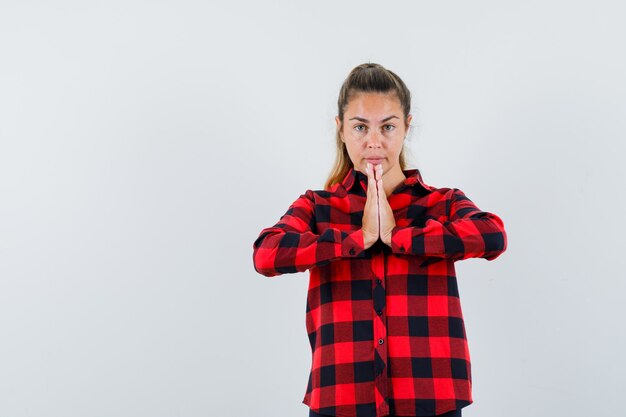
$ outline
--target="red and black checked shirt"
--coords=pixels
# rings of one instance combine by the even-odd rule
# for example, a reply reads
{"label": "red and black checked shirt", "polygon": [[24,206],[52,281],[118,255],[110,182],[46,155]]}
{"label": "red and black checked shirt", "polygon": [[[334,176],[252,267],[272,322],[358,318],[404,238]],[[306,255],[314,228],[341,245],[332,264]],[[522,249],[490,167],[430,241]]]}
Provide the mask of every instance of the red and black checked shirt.
{"label": "red and black checked shirt", "polygon": [[424,183],[418,169],[404,170],[406,178],[388,198],[396,223],[389,247],[380,240],[365,251],[361,227],[367,187],[367,175],[352,168],[345,178],[329,190],[307,191],[298,198],[274,226],[263,229],[253,245],[253,260],[256,271],[268,277],[310,270],[306,310],[306,326],[312,351],[312,366],[303,402],[318,413],[345,417],[416,416],[431,416],[467,406],[473,402],[470,358],[455,271],[454,261],[470,258],[496,259],[507,247],[507,238],[503,222],[497,215],[482,211],[458,188],[435,188]]}

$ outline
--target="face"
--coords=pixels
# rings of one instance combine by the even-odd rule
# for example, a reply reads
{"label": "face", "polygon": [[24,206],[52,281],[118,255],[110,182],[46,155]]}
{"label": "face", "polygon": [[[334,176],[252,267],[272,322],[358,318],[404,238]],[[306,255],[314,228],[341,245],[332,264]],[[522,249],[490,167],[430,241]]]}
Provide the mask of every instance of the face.
{"label": "face", "polygon": [[350,158],[356,170],[364,173],[368,161],[374,166],[378,164],[383,164],[383,175],[403,175],[399,163],[399,158],[407,130],[406,126],[410,124],[412,116],[408,116],[405,123],[400,102],[394,93],[361,92],[353,96],[346,107],[344,114],[343,127],[338,116],[335,118],[342,140],[345,144]]}

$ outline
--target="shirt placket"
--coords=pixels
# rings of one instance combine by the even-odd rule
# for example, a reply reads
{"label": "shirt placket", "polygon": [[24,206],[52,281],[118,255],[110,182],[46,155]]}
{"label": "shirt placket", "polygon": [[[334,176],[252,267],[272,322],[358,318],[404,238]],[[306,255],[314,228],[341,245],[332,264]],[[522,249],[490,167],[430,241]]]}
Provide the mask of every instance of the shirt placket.
{"label": "shirt placket", "polygon": [[389,414],[389,409],[387,400],[388,396],[388,381],[386,369],[387,365],[387,339],[386,316],[385,304],[386,294],[385,286],[386,268],[386,256],[384,251],[381,251],[372,258],[372,267],[374,278],[372,283],[373,287],[373,322],[374,342],[375,400],[378,417]]}

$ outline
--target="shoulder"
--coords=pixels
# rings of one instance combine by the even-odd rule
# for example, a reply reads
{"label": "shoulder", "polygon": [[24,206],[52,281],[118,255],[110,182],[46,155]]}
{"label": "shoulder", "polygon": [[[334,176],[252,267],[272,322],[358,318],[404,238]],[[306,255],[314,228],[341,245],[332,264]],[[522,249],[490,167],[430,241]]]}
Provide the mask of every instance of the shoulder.
{"label": "shoulder", "polygon": [[316,206],[323,205],[327,205],[329,201],[333,195],[333,193],[325,190],[315,189],[307,189],[300,195],[294,204],[302,206],[306,206],[312,208]]}
{"label": "shoulder", "polygon": [[338,182],[327,189],[308,189],[301,195],[315,202],[320,201],[326,201],[332,198],[341,198],[346,197],[347,193],[345,188]]}
{"label": "shoulder", "polygon": [[308,189],[304,190],[292,205],[307,206],[314,206],[318,204],[323,204],[323,202],[327,201],[334,196],[334,193],[330,191],[318,189]]}

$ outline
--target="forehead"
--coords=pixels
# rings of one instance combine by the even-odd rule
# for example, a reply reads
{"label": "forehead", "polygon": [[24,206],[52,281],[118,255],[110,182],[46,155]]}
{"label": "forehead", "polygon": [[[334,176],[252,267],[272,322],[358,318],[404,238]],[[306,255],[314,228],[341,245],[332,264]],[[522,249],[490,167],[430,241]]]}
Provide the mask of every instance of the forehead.
{"label": "forehead", "polygon": [[399,98],[395,92],[386,93],[370,92],[358,92],[351,96],[345,109],[345,114],[356,115],[387,113],[391,114],[395,112],[401,114],[402,108]]}

